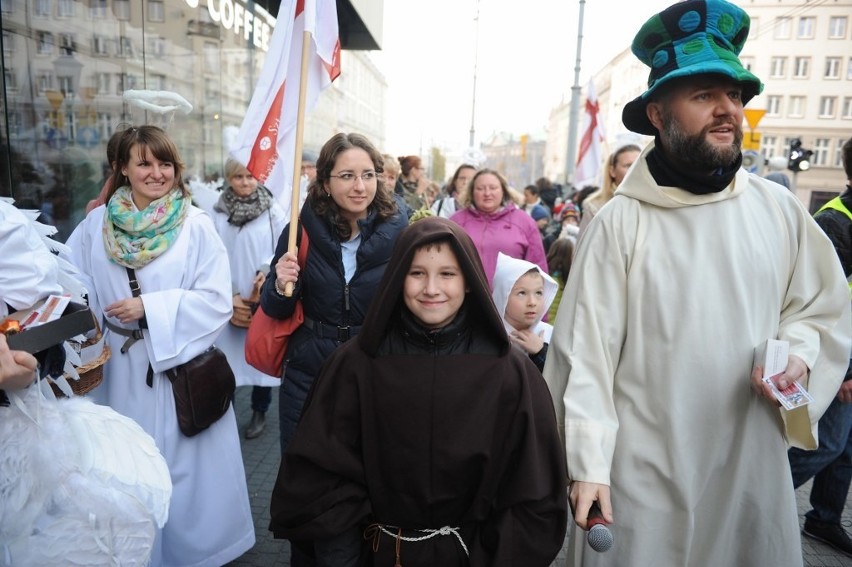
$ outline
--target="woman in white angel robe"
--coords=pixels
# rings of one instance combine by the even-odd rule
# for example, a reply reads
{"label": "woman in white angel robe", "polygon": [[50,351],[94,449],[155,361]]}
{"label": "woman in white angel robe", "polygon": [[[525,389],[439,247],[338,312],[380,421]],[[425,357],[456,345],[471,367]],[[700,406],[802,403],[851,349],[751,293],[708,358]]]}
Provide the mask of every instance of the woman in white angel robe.
{"label": "woman in white angel robe", "polygon": [[[717,193],[697,195],[678,188],[657,186],[644,160],[650,144],[607,206],[602,208],[582,239],[556,320],[544,372],[565,437],[570,480],[610,485],[615,545],[606,554],[590,551],[580,528],[573,526],[568,565],[635,567],[657,566],[725,566],[786,567],[802,565],[798,519],[786,444],[814,449],[817,420],[834,397],[847,367],[850,344],[849,292],[833,246],[792,193],[740,169],[730,187]],[[753,352],[764,341],[775,338],[790,342],[790,354],[800,357],[810,369],[809,390],[816,402],[788,413],[751,391]]]}
{"label": "woman in white angel robe", "polygon": [[[232,294],[246,300],[252,295],[256,274],[260,271],[266,276],[279,237],[289,219],[285,218],[282,208],[269,193],[252,178],[250,193],[261,191],[268,195],[264,210],[249,220],[240,219],[235,222],[229,222],[230,217],[225,196],[228,186],[222,191],[222,196],[211,211],[215,227],[227,249],[231,272]],[[222,332],[218,344],[227,356],[235,374],[237,386],[249,385],[267,387],[280,386],[280,379],[260,372],[248,364],[245,359],[245,342],[247,329],[228,324]],[[226,178],[231,168],[236,168],[241,174],[250,175],[244,167],[229,159],[225,167]],[[229,176],[229,183],[234,184],[233,176]]]}
{"label": "woman in white angel robe", "polygon": [[[208,429],[191,438],[183,435],[178,428],[172,387],[164,371],[195,358],[213,344],[231,316],[230,273],[226,251],[208,215],[191,206],[177,239],[163,255],[136,271],[148,325],[143,341],[135,342],[124,355],[120,351],[127,337],[108,330],[107,340],[113,354],[105,367],[104,382],[90,394],[99,403],[106,404],[140,424],[154,439],[167,462],[174,487],[167,524],[160,532],[152,558],[152,565],[218,567],[242,555],[255,544],[255,536],[233,406]],[[88,278],[90,308],[101,317],[106,306],[131,296],[126,269],[108,258],[103,242],[104,205],[93,210],[68,239],[74,263]],[[145,383],[149,363],[154,371],[152,388]],[[124,325],[113,319],[112,324],[133,330],[138,324]]]}

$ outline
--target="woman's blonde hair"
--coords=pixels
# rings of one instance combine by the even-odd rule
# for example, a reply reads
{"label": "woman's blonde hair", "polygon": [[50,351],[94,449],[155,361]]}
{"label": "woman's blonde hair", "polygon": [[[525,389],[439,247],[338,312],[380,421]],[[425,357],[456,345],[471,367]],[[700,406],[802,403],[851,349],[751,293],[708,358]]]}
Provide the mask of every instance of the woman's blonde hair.
{"label": "woman's blonde hair", "polygon": [[596,191],[588,196],[586,202],[601,206],[611,200],[617,187],[615,184],[615,178],[611,175],[610,171],[618,163],[618,159],[623,153],[630,152],[641,152],[641,148],[634,144],[626,144],[618,149],[609,156],[604,173],[602,186]]}
{"label": "woman's blonde hair", "polygon": [[505,177],[495,170],[486,168],[476,172],[470,181],[458,197],[459,202],[462,207],[470,207],[473,203],[473,189],[478,178],[485,174],[489,174],[493,175],[498,179],[502,189],[502,194],[501,205],[504,205],[510,201],[516,201],[510,190],[508,183]]}
{"label": "woman's blonde hair", "polygon": [[223,171],[224,171],[224,176],[226,181],[228,181],[235,175],[244,169],[247,169],[243,164],[236,160],[232,158],[228,158],[225,163]]}

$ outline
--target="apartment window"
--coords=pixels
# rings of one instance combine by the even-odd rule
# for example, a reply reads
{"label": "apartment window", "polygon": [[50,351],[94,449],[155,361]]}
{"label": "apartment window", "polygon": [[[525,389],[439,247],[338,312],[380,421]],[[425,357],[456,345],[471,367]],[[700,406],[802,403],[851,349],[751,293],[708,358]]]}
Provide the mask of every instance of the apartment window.
{"label": "apartment window", "polygon": [[764,136],[761,141],[761,154],[764,160],[774,156],[776,152],[777,141],[777,137],[773,136]]}
{"label": "apartment window", "polygon": [[111,78],[111,73],[97,73],[96,77],[97,83],[97,90],[98,94],[107,94],[110,92]]}
{"label": "apartment window", "polygon": [[90,0],[90,17],[93,19],[105,19],[108,15],[108,0]]}
{"label": "apartment window", "polygon": [[771,58],[770,73],[770,78],[784,78],[786,75],[786,67],[787,57],[776,56]]}
{"label": "apartment window", "polygon": [[218,124],[217,122],[209,121],[204,121],[203,124],[203,140],[202,140],[204,144],[213,144],[215,141],[214,130]]}
{"label": "apartment window", "polygon": [[809,72],[810,57],[794,57],[794,63],[793,78],[808,78]]}
{"label": "apartment window", "polygon": [[836,140],[835,156],[834,163],[834,167],[843,167],[842,148],[848,138],[840,138]]}
{"label": "apartment window", "polygon": [[847,23],[847,16],[832,16],[829,21],[829,30],[828,37],[831,39],[843,39],[846,37]]}
{"label": "apartment window", "polygon": [[825,64],[824,79],[840,79],[841,58],[839,57],[827,57]]}
{"label": "apartment window", "polygon": [[165,22],[165,15],[164,2],[161,0],[149,0],[147,4],[148,8],[148,20],[152,22]]}
{"label": "apartment window", "polygon": [[75,14],[75,9],[74,0],[58,0],[57,7],[58,8],[57,13],[59,17],[73,17]]}
{"label": "apartment window", "polygon": [[796,137],[786,137],[784,140],[783,152],[786,153],[784,154],[789,153],[789,149],[790,149],[794,140],[801,140],[800,138]]}
{"label": "apartment window", "polygon": [[97,115],[97,126],[102,139],[107,140],[110,138],[113,132],[112,130],[113,118],[112,114],[104,112],[99,112]]}
{"label": "apartment window", "polygon": [[39,54],[49,54],[53,52],[53,37],[52,33],[43,31],[39,31],[37,35],[38,39],[38,47],[37,49]]}
{"label": "apartment window", "polygon": [[852,119],[852,97],[846,96],[843,100],[842,107],[841,118],[846,119]]}
{"label": "apartment window", "polygon": [[53,75],[50,73],[42,73],[37,76],[36,81],[36,86],[39,94],[42,94],[46,91],[53,90]]}
{"label": "apartment window", "polygon": [[760,23],[760,19],[757,17],[751,17],[749,37],[752,38],[759,36]]}
{"label": "apartment window", "polygon": [[148,78],[148,83],[147,87],[152,90],[166,90],[166,76],[162,74],[151,74]]}
{"label": "apartment window", "polygon": [[147,40],[147,54],[154,57],[161,58],[165,56],[166,42],[164,38],[160,37],[148,37]]}
{"label": "apartment window", "polygon": [[754,58],[752,57],[741,57],[740,59],[742,66],[746,69],[750,71],[753,71],[754,63]]}
{"label": "apartment window", "polygon": [[42,17],[49,17],[51,14],[51,0],[36,0],[35,5],[35,15]]}
{"label": "apartment window", "polygon": [[817,115],[821,118],[834,118],[835,114],[835,110],[837,101],[837,97],[829,96],[824,96],[820,98],[819,115]]}
{"label": "apartment window", "polygon": [[93,37],[93,46],[92,50],[94,55],[102,56],[106,56],[109,54],[108,45],[108,40],[106,37],[97,35]]}
{"label": "apartment window", "polygon": [[219,46],[218,42],[205,41],[203,47],[203,52],[204,70],[207,72],[215,72],[219,66]]}
{"label": "apartment window", "polygon": [[828,166],[828,159],[830,139],[826,138],[816,138],[814,146],[814,153],[812,157],[812,165],[817,166]]}
{"label": "apartment window", "polygon": [[805,103],[805,96],[791,96],[788,114],[789,117],[801,117],[804,115]]}
{"label": "apartment window", "polygon": [[774,34],[774,39],[789,39],[791,35],[792,22],[790,17],[775,17]]}
{"label": "apartment window", "polygon": [[15,72],[13,68],[6,66],[4,69],[4,76],[5,86],[7,91],[17,91],[18,87],[17,82],[17,77]]}
{"label": "apartment window", "polygon": [[124,20],[126,21],[131,19],[130,6],[130,0],[113,0],[113,9],[115,17],[119,20]]}
{"label": "apartment window", "polygon": [[802,39],[809,39],[814,37],[815,22],[816,18],[812,16],[808,16],[799,18],[797,38]]}
{"label": "apartment window", "polygon": [[22,113],[18,112],[9,112],[8,115],[8,126],[10,134],[10,137],[15,138],[21,134],[24,125]]}
{"label": "apartment window", "polygon": [[124,57],[133,57],[133,47],[131,39],[127,37],[120,37],[119,46],[119,56]]}
{"label": "apartment window", "polygon": [[781,109],[782,97],[778,95],[768,95],[767,98],[767,115],[772,116],[779,116],[781,113]]}
{"label": "apartment window", "polygon": [[58,82],[59,90],[64,94],[73,93],[74,91],[73,87],[74,87],[72,79],[70,76],[58,76]]}
{"label": "apartment window", "polygon": [[76,43],[75,38],[73,34],[63,33],[59,35],[59,42],[60,50],[62,54],[70,54],[76,51]]}
{"label": "apartment window", "polygon": [[115,90],[115,95],[122,95],[125,90],[126,74],[122,73],[116,73],[115,76],[116,81]]}
{"label": "apartment window", "polygon": [[14,36],[10,33],[4,30],[2,33],[3,49],[4,53],[8,55],[14,52]]}
{"label": "apartment window", "polygon": [[215,100],[218,96],[218,91],[217,87],[218,81],[213,79],[206,78],[204,79],[205,91],[205,98],[208,100]]}

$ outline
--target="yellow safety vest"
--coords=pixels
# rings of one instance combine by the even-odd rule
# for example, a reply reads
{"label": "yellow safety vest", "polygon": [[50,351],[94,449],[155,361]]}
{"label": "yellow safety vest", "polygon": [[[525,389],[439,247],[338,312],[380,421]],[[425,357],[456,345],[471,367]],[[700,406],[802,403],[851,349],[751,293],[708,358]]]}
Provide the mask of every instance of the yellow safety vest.
{"label": "yellow safety vest", "polygon": [[[844,205],[839,196],[830,200],[818,210],[816,214],[828,209],[833,209],[841,212],[847,216],[852,222],[852,212]],[[852,295],[852,274],[847,279],[850,290],[850,295]]]}

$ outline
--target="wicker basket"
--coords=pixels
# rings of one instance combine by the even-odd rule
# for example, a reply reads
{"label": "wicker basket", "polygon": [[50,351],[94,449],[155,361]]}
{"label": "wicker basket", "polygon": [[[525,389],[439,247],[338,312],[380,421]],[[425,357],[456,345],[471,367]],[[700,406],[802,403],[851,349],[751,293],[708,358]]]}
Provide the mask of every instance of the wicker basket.
{"label": "wicker basket", "polygon": [[[108,345],[104,341],[102,351],[98,357],[81,366],[76,367],[80,380],[76,380],[68,374],[64,374],[63,377],[68,383],[72,391],[76,395],[82,395],[88,393],[100,384],[103,379],[103,369],[104,365],[111,355],[111,351]],[[102,335],[100,328],[96,320],[95,322],[96,333],[93,338],[80,343],[80,350],[95,345],[101,341]],[[54,392],[57,397],[64,397],[63,393],[55,383],[51,382],[51,386]]]}

